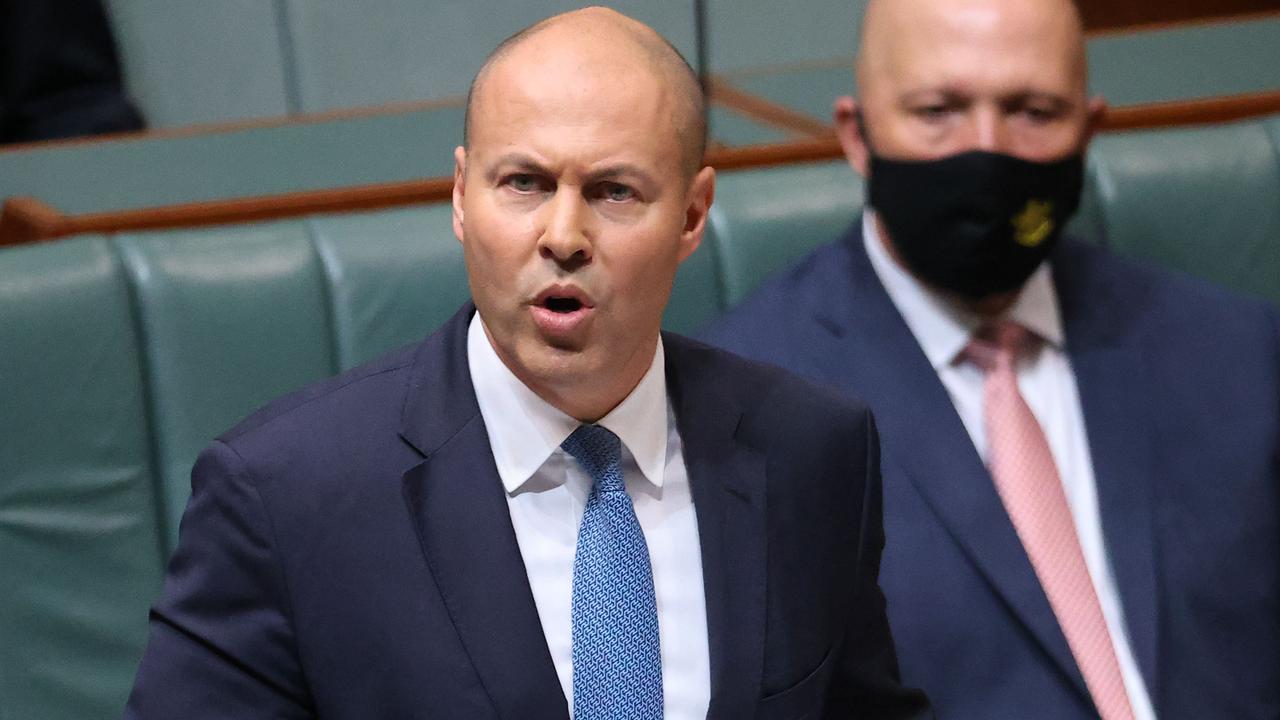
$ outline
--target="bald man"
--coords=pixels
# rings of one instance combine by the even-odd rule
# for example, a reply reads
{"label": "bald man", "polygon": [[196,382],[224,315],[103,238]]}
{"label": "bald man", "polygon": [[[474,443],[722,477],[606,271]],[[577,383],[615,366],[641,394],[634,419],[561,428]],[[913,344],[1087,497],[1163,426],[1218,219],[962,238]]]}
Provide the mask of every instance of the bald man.
{"label": "bald man", "polygon": [[452,224],[463,249],[473,300],[436,333],[414,348],[273,403],[215,441],[196,462],[190,500],[126,717],[136,719],[262,718],[519,720],[916,718],[929,715],[922,695],[901,688],[877,576],[882,543],[877,438],[867,409],[784,374],[658,330],[677,267],[699,244],[713,194],[715,173],[701,163],[705,134],[700,86],[685,61],[651,29],[611,11],[590,8],[540,23],[503,44],[479,72],[469,100],[465,144],[457,149]]}
{"label": "bald man", "polygon": [[1085,148],[1103,113],[1102,101],[1088,99],[1081,22],[1069,0],[872,0],[856,67],[861,98],[839,98],[834,115],[849,162],[868,182],[867,209],[843,237],[771,281],[709,333],[713,342],[867,399],[882,430],[886,545],[881,577],[905,682],[924,688],[942,718],[1124,719],[1277,718],[1280,714],[1280,327],[1275,308],[1117,258],[1099,246],[1060,235],[1080,199]]}

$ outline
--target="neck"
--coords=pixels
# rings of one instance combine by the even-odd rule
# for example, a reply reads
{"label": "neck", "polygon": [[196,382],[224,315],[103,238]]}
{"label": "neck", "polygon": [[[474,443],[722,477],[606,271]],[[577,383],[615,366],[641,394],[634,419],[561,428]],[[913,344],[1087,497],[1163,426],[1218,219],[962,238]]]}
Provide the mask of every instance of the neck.
{"label": "neck", "polygon": [[548,403],[562,412],[585,424],[595,423],[607,415],[625,399],[638,384],[643,374],[620,391],[616,387],[610,392],[603,392],[600,384],[588,382],[578,388],[569,384],[558,384],[554,386],[527,384],[536,394]]}

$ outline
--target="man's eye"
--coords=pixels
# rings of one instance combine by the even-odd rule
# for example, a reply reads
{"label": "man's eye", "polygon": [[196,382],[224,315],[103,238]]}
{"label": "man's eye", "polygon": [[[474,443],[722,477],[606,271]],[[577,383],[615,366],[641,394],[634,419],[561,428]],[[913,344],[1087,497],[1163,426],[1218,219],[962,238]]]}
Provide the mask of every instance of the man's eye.
{"label": "man's eye", "polygon": [[601,185],[601,196],[606,199],[613,202],[625,202],[634,198],[636,193],[628,186],[617,183],[608,182]]}
{"label": "man's eye", "polygon": [[517,192],[524,193],[530,193],[538,191],[542,185],[536,176],[529,174],[519,173],[508,176],[505,180],[506,185]]}
{"label": "man's eye", "polygon": [[930,121],[940,120],[946,117],[951,109],[949,106],[941,104],[922,105],[914,109],[914,113],[923,120]]}
{"label": "man's eye", "polygon": [[1022,109],[1023,115],[1034,122],[1046,122],[1055,118],[1056,114],[1053,110],[1046,108],[1029,106]]}

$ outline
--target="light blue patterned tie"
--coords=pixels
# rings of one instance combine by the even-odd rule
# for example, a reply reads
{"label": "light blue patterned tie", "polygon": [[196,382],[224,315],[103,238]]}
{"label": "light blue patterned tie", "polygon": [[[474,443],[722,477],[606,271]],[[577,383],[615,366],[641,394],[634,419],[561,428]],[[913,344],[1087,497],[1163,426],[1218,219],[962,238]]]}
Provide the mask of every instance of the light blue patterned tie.
{"label": "light blue patterned tie", "polygon": [[624,485],[620,461],[621,442],[610,430],[596,425],[582,425],[560,446],[580,463],[594,481],[580,526],[574,565],[572,603],[573,706],[575,720],[660,720],[664,712],[659,632],[652,571],[645,538]]}

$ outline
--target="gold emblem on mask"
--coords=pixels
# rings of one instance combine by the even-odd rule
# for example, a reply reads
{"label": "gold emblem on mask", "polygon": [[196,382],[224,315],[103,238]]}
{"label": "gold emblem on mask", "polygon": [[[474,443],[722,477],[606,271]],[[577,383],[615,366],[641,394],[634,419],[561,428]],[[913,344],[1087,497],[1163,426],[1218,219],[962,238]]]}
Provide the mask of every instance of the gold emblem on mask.
{"label": "gold emblem on mask", "polygon": [[1015,239],[1017,243],[1025,247],[1034,248],[1043,242],[1050,234],[1054,227],[1054,222],[1052,217],[1053,203],[1049,201],[1040,201],[1032,199],[1028,201],[1024,209],[1010,220],[1015,230]]}

